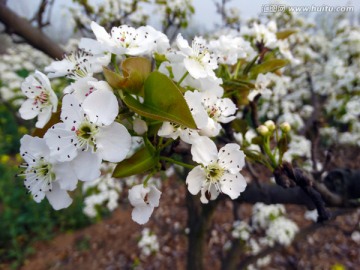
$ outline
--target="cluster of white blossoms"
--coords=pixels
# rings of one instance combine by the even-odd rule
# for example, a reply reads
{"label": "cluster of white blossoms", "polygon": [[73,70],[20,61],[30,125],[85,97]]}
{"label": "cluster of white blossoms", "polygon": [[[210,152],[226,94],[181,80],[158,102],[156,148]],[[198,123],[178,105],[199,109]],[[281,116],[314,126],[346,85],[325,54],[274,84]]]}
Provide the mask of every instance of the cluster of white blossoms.
{"label": "cluster of white blossoms", "polygon": [[[95,206],[107,201],[110,211],[117,206],[118,194],[122,187],[114,184],[109,174],[106,181],[100,180],[102,162],[120,163],[137,151],[139,145],[133,143],[140,137],[144,148],[149,124],[145,119],[134,113],[125,119],[118,117],[121,110],[128,109],[119,99],[124,94],[116,95],[117,91],[106,81],[102,80],[102,67],[109,65],[117,65],[117,60],[123,61],[132,57],[143,57],[150,58],[161,55],[164,59],[157,69],[167,75],[184,90],[183,98],[197,127],[193,129],[165,120],[156,135],[169,140],[179,139],[191,145],[192,160],[198,164],[189,174],[185,181],[191,194],[201,193],[201,202],[206,203],[217,198],[220,193],[228,194],[230,198],[235,199],[245,190],[246,182],[240,171],[245,163],[245,156],[238,144],[233,143],[227,144],[218,150],[214,141],[210,138],[218,136],[222,129],[221,124],[234,120],[237,107],[231,99],[223,97],[222,80],[215,75],[215,70],[218,66],[217,57],[208,49],[206,41],[200,37],[195,37],[191,45],[179,33],[175,46],[171,48],[167,36],[148,25],[136,28],[125,25],[114,27],[109,32],[93,21],[91,27],[97,39],[83,38],[79,44],[80,50],[52,63],[45,68],[47,76],[39,71],[25,79],[21,87],[23,92],[28,98],[23,104],[20,110],[21,117],[25,119],[37,118],[36,127],[46,131],[43,138],[26,136],[22,141],[21,152],[26,162],[24,166],[25,185],[38,201],[46,196],[55,209],[67,208],[72,201],[66,192],[76,189],[77,180],[86,181],[94,181],[99,184],[86,184],[100,187],[101,192],[86,198],[86,213],[91,216],[96,215]],[[159,203],[161,191],[149,181],[150,174],[142,183],[132,186],[128,193],[128,199],[133,206],[132,219],[140,224],[146,223]],[[59,100],[52,88],[50,78],[66,77],[71,80],[71,84],[64,88]],[[44,145],[44,151],[40,153],[32,147],[33,141],[40,142]],[[49,121],[56,111],[61,119]]]}
{"label": "cluster of white blossoms", "polygon": [[25,99],[21,91],[21,84],[27,74],[33,72],[37,69],[41,68],[50,63],[51,59],[41,52],[28,45],[22,44],[14,44],[9,40],[7,40],[3,34],[0,38],[2,43],[8,48],[4,54],[0,54],[0,100],[9,102],[15,105],[19,105]]}
{"label": "cluster of white blossoms", "polygon": [[[273,246],[276,243],[286,246],[290,245],[299,229],[297,225],[292,221],[284,216],[286,213],[285,207],[279,204],[275,205],[266,205],[262,203],[254,204],[250,223],[238,220],[234,222],[231,234],[234,239],[239,239],[245,244],[247,249],[250,254],[255,255],[259,253],[264,248]],[[256,262],[251,268],[263,267],[267,265],[271,262],[271,256],[266,256],[256,261]]]}
{"label": "cluster of white blossoms", "polygon": [[144,228],[141,233],[141,237],[138,243],[138,246],[141,251],[141,254],[146,257],[147,257],[158,252],[159,250],[159,244],[157,236],[152,232],[151,232],[149,228]]}

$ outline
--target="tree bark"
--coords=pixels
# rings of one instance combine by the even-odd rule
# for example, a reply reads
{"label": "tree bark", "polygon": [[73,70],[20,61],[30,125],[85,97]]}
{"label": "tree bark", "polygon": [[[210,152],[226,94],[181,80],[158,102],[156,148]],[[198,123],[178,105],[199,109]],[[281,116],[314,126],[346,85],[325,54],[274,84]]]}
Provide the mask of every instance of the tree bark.
{"label": "tree bark", "polygon": [[31,45],[35,48],[43,52],[49,56],[55,59],[61,59],[65,53],[63,49],[56,43],[47,37],[43,32],[36,28],[31,25],[29,21],[21,17],[14,12],[6,6],[5,1],[0,1],[0,20],[5,26],[7,32],[11,34],[13,33],[18,35],[23,38]]}

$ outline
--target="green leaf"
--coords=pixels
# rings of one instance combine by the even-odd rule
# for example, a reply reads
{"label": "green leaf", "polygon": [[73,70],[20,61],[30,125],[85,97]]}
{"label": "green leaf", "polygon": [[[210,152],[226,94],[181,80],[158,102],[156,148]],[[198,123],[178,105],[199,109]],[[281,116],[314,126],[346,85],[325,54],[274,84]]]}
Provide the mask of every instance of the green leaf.
{"label": "green leaf", "polygon": [[231,122],[231,126],[236,132],[241,133],[244,135],[245,135],[248,130],[248,124],[246,120],[244,119],[236,119]]}
{"label": "green leaf", "polygon": [[255,64],[256,60],[258,59],[258,55],[254,57],[252,61],[247,64],[243,71],[243,73],[245,76],[248,72],[249,74],[249,72]]}
{"label": "green leaf", "polygon": [[145,81],[144,90],[144,101],[142,104],[132,96],[124,92],[123,102],[132,110],[142,116],[156,120],[167,121],[194,129],[197,128],[188,106],[180,90],[175,83],[164,74],[157,72],[152,72]]}
{"label": "green leaf", "polygon": [[143,173],[151,169],[157,165],[159,161],[158,157],[154,154],[150,154],[152,153],[145,147],[138,151],[132,156],[129,158],[122,161],[122,162],[118,163],[114,170],[112,177],[121,178],[139,174]]}
{"label": "green leaf", "polygon": [[104,66],[103,67],[103,72],[106,80],[112,88],[116,89],[120,89],[123,81],[123,77],[119,74],[115,72]]}
{"label": "green leaf", "polygon": [[284,59],[270,59],[252,68],[250,75],[251,78],[254,79],[261,73],[265,74],[266,73],[275,71],[285,66],[289,63],[289,61]]}
{"label": "green leaf", "polygon": [[291,35],[299,31],[295,30],[292,30],[290,29],[288,30],[280,31],[276,33],[276,35],[277,39],[282,40],[287,38]]}
{"label": "green leaf", "polygon": [[255,136],[257,137],[252,138],[251,142],[252,144],[261,145],[263,144],[263,137],[259,136]]}

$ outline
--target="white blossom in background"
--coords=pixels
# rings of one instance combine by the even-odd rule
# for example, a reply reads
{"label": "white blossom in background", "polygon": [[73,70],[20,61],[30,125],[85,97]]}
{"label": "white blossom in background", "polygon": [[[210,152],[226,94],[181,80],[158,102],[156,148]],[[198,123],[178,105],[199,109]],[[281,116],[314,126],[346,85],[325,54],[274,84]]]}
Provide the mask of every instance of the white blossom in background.
{"label": "white blossom in background", "polygon": [[248,95],[248,99],[249,101],[253,101],[256,95],[260,94],[263,96],[268,97],[272,94],[271,90],[267,88],[270,83],[271,83],[271,79],[268,77],[271,75],[267,75],[268,73],[266,74],[259,74],[256,79],[255,85],[255,89],[252,89]]}
{"label": "white blossom in background", "polygon": [[233,238],[238,239],[240,239],[246,242],[247,241],[250,239],[252,231],[252,229],[247,222],[246,222],[238,220],[233,223],[233,228],[231,233]]}
{"label": "white blossom in background", "polygon": [[35,125],[38,128],[43,128],[50,119],[52,113],[56,112],[57,110],[58,99],[51,86],[49,79],[42,73],[36,70],[35,73],[36,74],[28,76],[22,84],[21,89],[24,95],[28,98],[20,107],[19,112],[22,118],[27,120],[32,118],[39,117]]}
{"label": "white blossom in background", "polygon": [[245,164],[245,154],[240,150],[240,146],[236,144],[228,144],[221,148],[218,153],[215,143],[207,137],[200,137],[192,146],[191,151],[192,157],[194,161],[200,164],[190,171],[186,179],[186,182],[189,192],[194,195],[201,193],[200,199],[202,203],[208,203],[208,201],[216,199],[221,192],[227,194],[231,199],[235,199],[244,191],[247,184],[245,178],[240,173],[240,171]]}
{"label": "white blossom in background", "polygon": [[144,187],[143,183],[138,185],[134,186],[129,190],[129,195],[128,197],[131,204],[134,208],[132,212],[132,219],[136,222],[142,225],[143,224],[147,223],[155,207],[158,207],[161,193],[154,185]]}
{"label": "white blossom in background", "polygon": [[280,216],[270,223],[269,226],[266,231],[267,238],[270,242],[269,243],[270,246],[272,246],[276,243],[286,246],[290,245],[299,229],[297,225],[291,220],[282,216]]}
{"label": "white blossom in background", "polygon": [[120,180],[111,177],[113,169],[115,168],[115,165],[110,163],[102,163],[101,169],[106,173],[99,178],[93,181],[89,182],[85,182],[82,189],[85,197],[84,202],[85,206],[83,210],[84,214],[92,218],[97,216],[98,214],[97,208],[105,206],[109,211],[114,211],[118,206],[118,201],[123,190],[122,183]]}
{"label": "white blossom in background", "polygon": [[266,205],[262,203],[257,203],[253,205],[252,218],[252,223],[254,228],[257,229],[266,229],[270,221],[271,221],[284,214],[286,210],[284,206],[280,204],[268,205]]}
{"label": "white blossom in background", "polygon": [[141,237],[138,243],[138,246],[141,251],[141,254],[146,257],[147,257],[158,252],[159,250],[159,244],[157,236],[152,232],[151,232],[149,228],[144,228],[141,233]]}

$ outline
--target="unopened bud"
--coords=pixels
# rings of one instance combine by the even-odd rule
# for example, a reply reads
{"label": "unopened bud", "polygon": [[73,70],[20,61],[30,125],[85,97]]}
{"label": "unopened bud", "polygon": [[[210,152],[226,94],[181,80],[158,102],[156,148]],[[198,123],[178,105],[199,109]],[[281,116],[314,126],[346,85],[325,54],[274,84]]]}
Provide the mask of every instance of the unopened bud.
{"label": "unopened bud", "polygon": [[257,127],[257,130],[259,134],[263,136],[267,136],[269,133],[269,129],[264,125],[259,125],[261,126]]}
{"label": "unopened bud", "polygon": [[271,120],[267,120],[264,124],[269,130],[270,132],[274,131],[276,127],[274,122]]}
{"label": "unopened bud", "polygon": [[284,133],[288,133],[291,129],[291,127],[289,123],[288,122],[284,122],[281,124],[280,125],[281,132],[282,130]]}
{"label": "unopened bud", "polygon": [[135,118],[137,119],[134,119],[133,126],[134,131],[139,135],[143,135],[148,129],[147,125],[145,121],[139,118]]}

